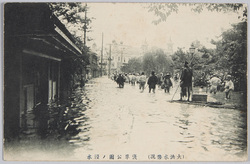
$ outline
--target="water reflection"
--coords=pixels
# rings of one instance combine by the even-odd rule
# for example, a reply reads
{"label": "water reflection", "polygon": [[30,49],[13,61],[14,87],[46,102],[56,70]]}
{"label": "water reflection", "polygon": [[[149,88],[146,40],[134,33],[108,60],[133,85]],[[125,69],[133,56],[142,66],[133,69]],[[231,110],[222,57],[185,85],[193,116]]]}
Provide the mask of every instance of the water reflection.
{"label": "water reflection", "polygon": [[[117,88],[117,85],[108,79],[99,78],[89,82],[86,86],[84,90],[78,89],[73,93],[69,105],[62,107],[52,107],[54,108],[42,107],[36,112],[27,117],[32,118],[34,122],[27,122],[28,127],[23,131],[26,138],[32,134],[36,133],[44,139],[43,148],[48,147],[49,143],[54,146],[57,153],[59,149],[58,145],[64,145],[62,154],[69,153],[68,158],[72,158],[84,161],[83,154],[100,153],[112,153],[116,152],[127,153],[134,152],[143,157],[149,155],[149,153],[182,153],[187,155],[187,160],[212,160],[220,159],[229,160],[225,154],[231,156],[232,158],[239,157],[247,152],[247,115],[245,111],[197,106],[188,104],[170,103],[172,95],[165,94],[160,90],[156,90],[155,94],[149,94],[147,90],[140,92],[137,86],[130,86],[126,84],[123,89]],[[50,138],[53,138],[50,143]]]}
{"label": "water reflection", "polygon": [[[73,150],[78,146],[82,146],[91,139],[88,133],[91,127],[88,121],[89,117],[85,115],[85,110],[90,109],[90,105],[91,100],[86,96],[86,92],[81,89],[77,89],[72,95],[69,102],[63,106],[59,106],[51,104],[50,106],[46,105],[41,105],[37,106],[35,110],[31,111],[27,111],[22,117],[22,127],[20,133],[19,140],[9,143],[5,143],[5,150],[6,154],[11,154],[11,158],[11,159],[15,158],[19,159],[23,157],[27,157],[27,159],[38,158],[46,159],[47,157],[51,159],[51,154],[55,154],[55,158],[70,158],[70,156],[64,156],[65,154],[73,156]],[[35,152],[39,152],[47,155],[44,157],[34,156]]]}
{"label": "water reflection", "polygon": [[[246,112],[237,110],[206,107],[187,104],[179,104],[166,102],[173,96],[165,94],[160,90],[156,90],[155,94],[149,94],[147,90],[141,93],[136,86],[129,86],[127,83],[123,89],[118,88],[109,81],[101,85],[97,82],[94,87],[85,88],[89,90],[88,97],[93,101],[90,103],[93,110],[87,110],[87,114],[90,118],[89,123],[92,125],[89,133],[90,139],[86,148],[82,147],[75,152],[81,154],[80,152],[89,152],[90,149],[94,152],[121,152],[128,150],[135,152],[157,152],[160,150],[163,152],[188,152],[194,156],[189,159],[201,159],[208,160],[215,156],[219,158],[219,154],[226,154],[234,156],[246,153],[247,141]],[[226,156],[224,159],[228,159]]]}
{"label": "water reflection", "polygon": [[183,105],[179,110],[179,115],[173,125],[179,128],[179,131],[182,136],[182,140],[176,140],[171,142],[177,142],[181,143],[183,147],[192,148],[196,148],[200,147],[205,151],[212,151],[216,148],[222,149],[231,155],[242,154],[247,151],[247,122],[246,113],[242,111],[230,109],[223,109],[203,107],[196,108],[192,108],[188,105]]}

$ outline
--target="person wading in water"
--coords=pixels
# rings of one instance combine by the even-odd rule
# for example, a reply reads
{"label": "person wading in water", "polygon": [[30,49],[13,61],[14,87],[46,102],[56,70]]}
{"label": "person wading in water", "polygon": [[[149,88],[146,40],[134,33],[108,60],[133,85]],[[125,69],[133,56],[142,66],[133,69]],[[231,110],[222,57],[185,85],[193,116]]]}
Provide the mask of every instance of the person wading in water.
{"label": "person wading in water", "polygon": [[187,101],[190,101],[190,93],[192,90],[192,79],[193,73],[191,68],[189,68],[188,63],[189,62],[185,61],[184,67],[182,71],[182,73],[180,79],[180,86],[181,88],[180,99],[182,102],[182,98],[185,96],[189,96],[188,97]]}

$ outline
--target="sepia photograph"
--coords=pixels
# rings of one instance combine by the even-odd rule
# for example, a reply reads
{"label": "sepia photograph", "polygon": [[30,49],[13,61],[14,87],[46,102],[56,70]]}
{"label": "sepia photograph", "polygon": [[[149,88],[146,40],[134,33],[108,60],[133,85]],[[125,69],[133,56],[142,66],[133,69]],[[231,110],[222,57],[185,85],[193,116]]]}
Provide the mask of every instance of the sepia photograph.
{"label": "sepia photograph", "polygon": [[3,116],[2,125],[3,129],[2,154],[4,161],[61,161],[74,162],[78,161],[91,162],[154,162],[219,161],[248,161],[248,151],[247,70],[248,52],[247,31],[248,3],[235,3],[195,2],[66,2],[7,2],[3,4],[3,53],[2,58],[3,80]]}

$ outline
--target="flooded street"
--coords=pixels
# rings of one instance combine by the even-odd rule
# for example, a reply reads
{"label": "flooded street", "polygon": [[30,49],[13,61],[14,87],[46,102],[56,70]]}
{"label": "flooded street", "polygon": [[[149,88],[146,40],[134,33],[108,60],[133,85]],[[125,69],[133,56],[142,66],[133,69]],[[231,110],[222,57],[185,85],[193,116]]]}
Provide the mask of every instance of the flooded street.
{"label": "flooded street", "polygon": [[[148,93],[148,88],[141,93],[138,85],[132,86],[126,83],[124,88],[118,88],[117,84],[106,77],[90,80],[86,85],[84,90],[77,90],[77,94],[81,96],[81,103],[85,105],[85,110],[80,110],[74,119],[78,124],[77,129],[78,133],[68,136],[66,140],[54,140],[50,138],[37,142],[31,146],[23,147],[20,153],[21,158],[31,157],[31,159],[46,159],[45,156],[49,159],[61,160],[111,161],[142,161],[146,160],[159,161],[188,161],[192,160],[207,161],[230,161],[247,159],[247,113],[243,111],[232,109],[214,108],[173,102],[169,102],[177,86],[171,89],[171,94],[167,94],[162,90],[156,89],[156,93]],[[174,99],[179,99],[178,91]]]}
{"label": "flooded street", "polygon": [[8,2],[3,4],[3,33],[2,108],[2,146],[4,162],[29,161],[53,162],[57,161],[68,162],[162,162],[217,161],[244,162],[248,161],[248,74],[248,4],[239,2],[168,2],[162,1],[154,3],[114,2],[58,2],[27,3]]}
{"label": "flooded street", "polygon": [[[138,86],[132,86],[126,83],[123,89],[117,87],[116,83],[105,77],[94,80],[94,83],[86,85],[86,93],[91,101],[88,110],[86,110],[86,115],[89,119],[87,124],[81,126],[82,131],[74,137],[81,138],[89,137],[87,142],[76,140],[73,144],[78,145],[74,152],[76,159],[86,159],[87,155],[91,160],[99,160],[96,155],[102,157],[101,160],[105,160],[104,156],[114,155],[116,160],[120,160],[116,156],[122,156],[121,160],[125,160],[125,155],[136,156],[138,160],[154,160],[154,155],[156,160],[166,161],[166,155],[170,156],[175,154],[175,160],[234,160],[242,158],[246,154],[247,148],[246,113],[238,110],[214,108],[175,103],[169,103],[176,88],[172,88],[171,95],[166,94],[161,90],[156,89],[156,93],[149,94],[147,88],[143,93],[139,91]],[[86,127],[90,130],[87,132],[83,131]],[[177,92],[175,99],[180,98]],[[133,160],[132,157],[127,160]]]}

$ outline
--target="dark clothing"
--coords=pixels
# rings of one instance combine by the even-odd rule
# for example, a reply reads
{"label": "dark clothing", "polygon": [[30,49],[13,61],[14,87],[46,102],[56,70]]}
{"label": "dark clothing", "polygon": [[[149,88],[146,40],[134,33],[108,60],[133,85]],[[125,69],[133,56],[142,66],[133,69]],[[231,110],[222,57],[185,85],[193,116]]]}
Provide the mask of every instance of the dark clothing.
{"label": "dark clothing", "polygon": [[187,96],[187,89],[189,88],[185,87],[181,87],[181,89],[182,97]]}
{"label": "dark clothing", "polygon": [[123,76],[119,75],[116,81],[120,88],[123,88],[124,86],[125,78]]}
{"label": "dark clothing", "polygon": [[172,86],[172,82],[169,76],[165,76],[164,79],[164,85],[167,86],[171,87]]}
{"label": "dark clothing", "polygon": [[180,76],[181,83],[181,87],[188,87],[192,86],[192,78],[193,74],[192,69],[191,69],[188,67],[184,67],[184,69],[182,71],[181,78]]}
{"label": "dark clothing", "polygon": [[153,76],[150,76],[147,83],[149,86],[149,88],[155,89],[155,87],[158,81],[158,79],[155,75],[151,75]]}
{"label": "dark clothing", "polygon": [[182,71],[181,78],[180,76],[181,83],[180,81],[181,93],[181,98],[180,98],[182,101],[182,97],[186,96],[187,94],[188,98],[188,102],[190,98],[190,93],[192,90],[192,78],[193,74],[192,69],[191,69],[187,66],[186,65]]}
{"label": "dark clothing", "polygon": [[117,83],[124,83],[125,82],[125,78],[121,76],[118,76],[117,81],[116,79]]}
{"label": "dark clothing", "polygon": [[164,88],[165,92],[169,93],[171,85],[172,86],[173,85],[171,80],[169,76],[165,76],[164,79]]}

